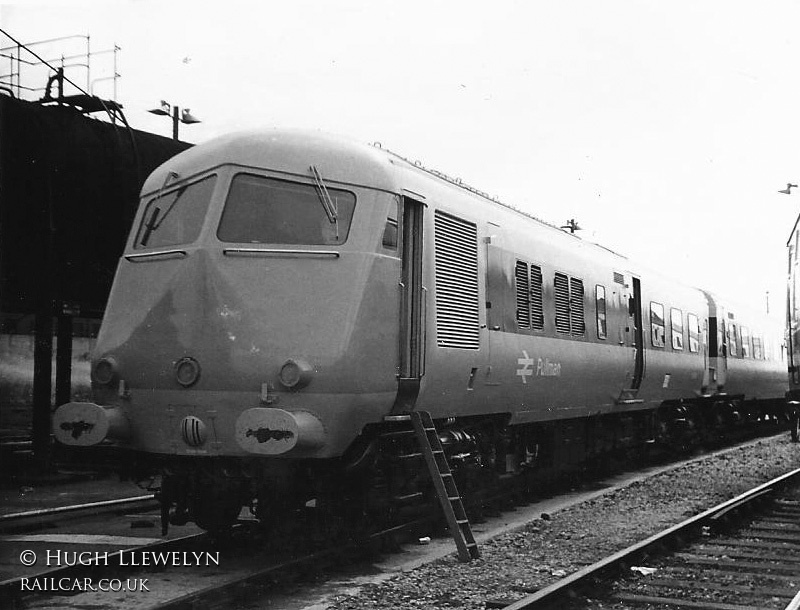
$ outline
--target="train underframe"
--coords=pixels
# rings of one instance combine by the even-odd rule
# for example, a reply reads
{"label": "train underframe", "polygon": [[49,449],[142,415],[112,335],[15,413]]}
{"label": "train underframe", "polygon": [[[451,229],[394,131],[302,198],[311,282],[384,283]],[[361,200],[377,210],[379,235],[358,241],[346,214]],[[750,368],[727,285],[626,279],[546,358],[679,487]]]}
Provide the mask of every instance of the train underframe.
{"label": "train underframe", "polygon": [[[313,512],[355,528],[375,523],[388,524],[413,507],[429,506],[435,499],[433,487],[410,426],[398,422],[369,426],[343,457],[324,461],[253,458],[174,458],[160,465],[162,483],[158,493],[162,506],[162,528],[166,534],[167,524],[181,525],[190,521],[209,531],[224,531],[237,521],[243,507],[248,507],[256,519],[267,527],[286,532],[302,513]],[[516,479],[535,490],[567,472],[596,468],[613,459],[656,447],[669,451],[684,451],[699,445],[715,445],[741,431],[758,426],[780,427],[789,422],[785,400],[744,400],[740,395],[664,403],[657,409],[509,426],[507,416],[487,416],[436,421],[438,433],[465,504],[479,511],[482,498],[506,479]]]}

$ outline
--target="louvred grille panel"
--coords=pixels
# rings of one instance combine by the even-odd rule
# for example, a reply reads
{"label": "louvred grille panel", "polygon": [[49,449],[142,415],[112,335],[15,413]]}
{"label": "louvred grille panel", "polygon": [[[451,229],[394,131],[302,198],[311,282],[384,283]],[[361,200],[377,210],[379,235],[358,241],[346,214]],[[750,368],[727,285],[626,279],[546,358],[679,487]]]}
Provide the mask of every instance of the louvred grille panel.
{"label": "louvred grille panel", "polygon": [[442,212],[435,211],[436,304],[437,315],[436,319],[437,343],[438,347],[449,347],[465,349],[480,349],[479,323],[477,225]]}

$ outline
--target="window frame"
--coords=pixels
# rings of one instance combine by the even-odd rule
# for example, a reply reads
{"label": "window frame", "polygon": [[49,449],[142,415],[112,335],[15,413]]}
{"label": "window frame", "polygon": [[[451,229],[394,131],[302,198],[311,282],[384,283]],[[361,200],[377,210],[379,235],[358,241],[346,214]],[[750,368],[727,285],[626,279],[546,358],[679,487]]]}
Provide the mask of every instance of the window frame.
{"label": "window frame", "polygon": [[750,342],[750,330],[748,326],[740,325],[739,330],[740,334],[741,356],[743,358],[752,358],[752,352]]}
{"label": "window frame", "polygon": [[[399,233],[400,229],[398,220],[391,216],[387,217],[382,236],[381,245],[382,248],[397,253],[399,245]],[[392,241],[387,242],[387,238],[394,238],[392,243]]]}
{"label": "window frame", "polygon": [[[670,309],[670,329],[672,350],[681,351],[684,351],[683,320],[683,310],[672,307]],[[678,332],[676,332],[676,317],[678,322]]]}
{"label": "window frame", "polygon": [[[651,328],[651,347],[664,349],[666,346],[666,329],[665,310],[663,304],[655,301],[650,301],[649,316]],[[661,310],[660,317],[661,323],[657,324],[654,320],[654,306],[657,306]],[[657,339],[656,329],[660,329],[660,345]]]}
{"label": "window frame", "polygon": [[[607,317],[607,295],[605,286],[600,284],[596,284],[595,291],[596,320],[597,330],[597,339],[606,340],[608,336]],[[602,313],[601,310],[601,301],[602,303]],[[602,290],[602,298],[600,293]]]}
{"label": "window frame", "polygon": [[[138,226],[134,234],[131,246],[133,250],[168,248],[191,245],[200,238],[211,209],[211,205],[220,182],[220,176],[217,171],[197,176],[185,182],[169,185],[149,194],[146,198],[142,198],[140,203],[142,211],[138,219]],[[210,180],[210,191],[204,205],[203,214],[199,216],[196,234],[190,239],[177,241],[156,245],[140,243],[144,237],[147,224],[152,213],[153,206],[156,202],[180,191],[184,191]],[[177,199],[168,204],[167,209],[160,218],[156,218],[154,224],[159,225],[171,210]]]}
{"label": "window frame", "polygon": [[[699,323],[699,319],[697,315],[691,312],[687,312],[687,319],[688,349],[689,353],[700,353],[701,337],[701,329]],[[692,319],[694,319],[695,323],[694,329],[696,330],[696,334],[693,338],[692,331]],[[691,349],[694,345],[695,349]]]}
{"label": "window frame", "polygon": [[[232,193],[238,178],[243,177],[257,180],[268,183],[280,183],[286,188],[293,187],[313,190],[318,197],[320,197],[318,188],[315,183],[263,174],[252,171],[236,171],[229,178],[214,233],[217,240],[225,244],[247,244],[256,246],[273,245],[280,247],[296,248],[309,246],[336,247],[343,246],[349,240],[356,214],[359,198],[354,190],[340,186],[332,186],[326,185],[328,192],[334,191],[344,193],[352,197],[351,209],[346,224],[342,221],[341,210],[338,215],[340,224],[345,228],[344,238],[332,244],[326,241],[312,242],[305,240],[285,241],[243,240],[234,240],[221,235],[229,208]],[[324,211],[321,201],[319,202],[320,210]]]}
{"label": "window frame", "polygon": [[730,357],[739,357],[737,332],[738,334],[738,324],[729,320],[727,327],[727,355]]}

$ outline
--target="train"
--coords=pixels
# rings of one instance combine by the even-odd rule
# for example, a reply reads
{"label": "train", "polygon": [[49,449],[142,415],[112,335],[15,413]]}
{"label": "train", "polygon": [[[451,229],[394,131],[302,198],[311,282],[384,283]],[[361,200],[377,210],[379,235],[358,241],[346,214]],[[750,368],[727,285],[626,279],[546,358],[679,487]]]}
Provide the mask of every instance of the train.
{"label": "train", "polygon": [[[786,320],[786,344],[788,356],[788,375],[787,406],[790,423],[791,438],[795,442],[800,441],[800,302],[798,298],[798,283],[800,283],[798,264],[800,257],[800,218],[799,215],[793,226],[786,244],[788,257]],[[786,193],[790,193],[791,185],[787,185]]]}
{"label": "train", "polygon": [[279,522],[310,506],[368,514],[390,514],[396,504],[430,492],[424,470],[397,434],[397,422],[416,410],[430,413],[447,458],[464,486],[599,461],[611,453],[650,444],[680,447],[749,423],[773,424],[786,419],[787,363],[782,326],[704,290],[675,281],[624,256],[504,204],[456,179],[373,145],[322,133],[274,129],[223,136],[183,151],[155,170],[142,186],[140,206],[118,267],[92,361],[93,401],[62,404],[52,418],[55,438],[63,445],[85,447],[111,443],[160,474],[163,513],[172,525],[193,521],[207,530],[225,529],[249,506],[262,522]]}

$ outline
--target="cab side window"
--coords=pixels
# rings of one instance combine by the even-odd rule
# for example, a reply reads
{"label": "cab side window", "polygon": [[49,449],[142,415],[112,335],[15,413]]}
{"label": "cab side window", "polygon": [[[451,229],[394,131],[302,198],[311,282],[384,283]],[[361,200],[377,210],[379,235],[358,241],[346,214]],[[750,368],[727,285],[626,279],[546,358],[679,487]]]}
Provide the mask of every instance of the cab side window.
{"label": "cab side window", "polygon": [[398,223],[396,219],[389,217],[386,222],[383,234],[382,245],[384,248],[396,251],[398,246]]}

